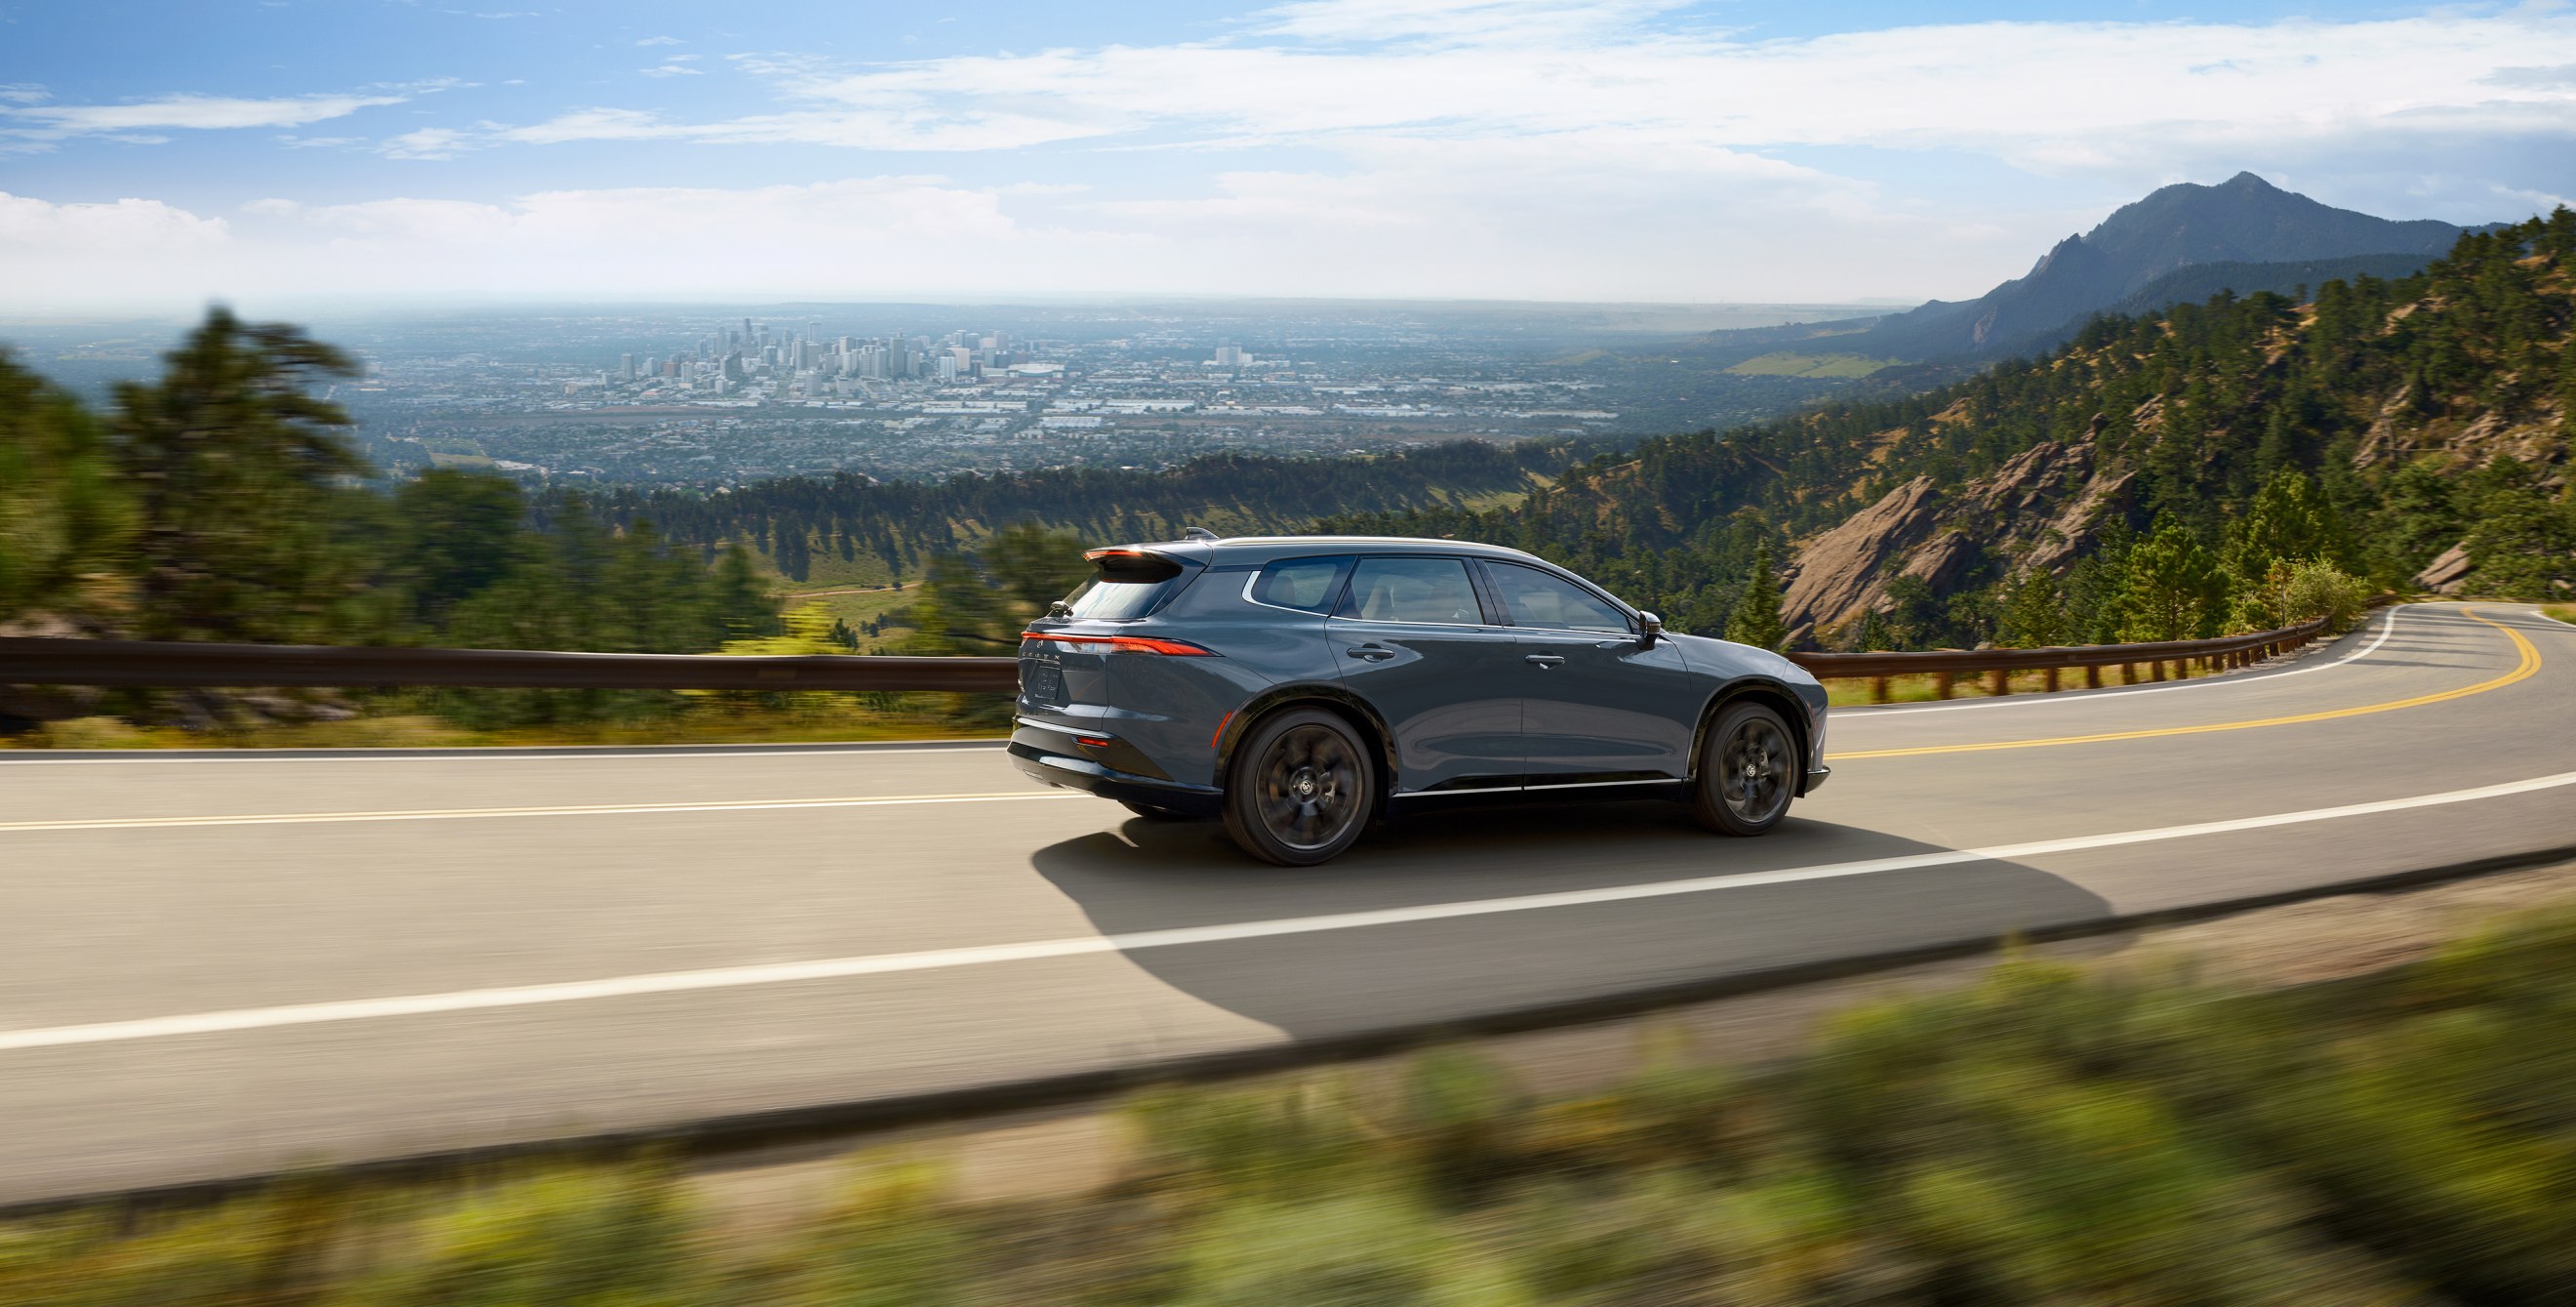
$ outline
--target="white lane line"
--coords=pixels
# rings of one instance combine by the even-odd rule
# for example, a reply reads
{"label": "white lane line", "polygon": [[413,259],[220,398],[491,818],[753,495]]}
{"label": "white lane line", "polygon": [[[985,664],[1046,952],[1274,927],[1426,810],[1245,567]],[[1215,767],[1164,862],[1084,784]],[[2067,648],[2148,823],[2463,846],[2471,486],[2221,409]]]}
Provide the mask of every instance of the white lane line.
{"label": "white lane line", "polygon": [[398,822],[563,816],[626,815],[981,803],[1088,798],[1086,793],[1059,790],[1035,790],[1023,792],[827,798],[795,800],[686,802],[650,804],[445,809],[78,819],[0,822],[0,833],[18,833],[240,826]]}
{"label": "white lane line", "polygon": [[904,953],[633,975],[591,980],[233,1010],[80,1025],[0,1031],[0,1052],[390,1018],[884,975],[1278,937],[1628,901],[1996,861],[2249,831],[2487,800],[2576,785],[2576,771],[2522,781],[2298,812],[1961,850],[1941,851],[1791,869],[1291,918]]}
{"label": "white lane line", "polygon": [[768,758],[841,759],[866,758],[899,758],[942,753],[988,753],[1002,748],[1009,742],[997,739],[987,742],[947,742],[921,747],[870,747],[863,744],[846,748],[703,751],[680,745],[667,752],[579,753],[546,750],[540,747],[510,748],[460,747],[441,752],[320,754],[248,749],[229,755],[185,754],[175,755],[142,749],[121,752],[117,756],[47,757],[40,751],[19,751],[21,756],[0,756],[0,766],[19,766],[237,764],[245,763],[338,765],[350,763],[642,760]]}
{"label": "white lane line", "polygon": [[1916,707],[1857,706],[1841,710],[1840,721],[1846,724],[1915,713],[1983,709],[2015,705],[2093,703],[2155,693],[2233,685],[2254,685],[2301,674],[2330,669],[2366,658],[2382,646],[2396,627],[2397,608],[2390,608],[2376,636],[2359,650],[2331,661],[2242,677],[2218,677],[2145,687],[2119,687],[2101,692],[2019,695]]}

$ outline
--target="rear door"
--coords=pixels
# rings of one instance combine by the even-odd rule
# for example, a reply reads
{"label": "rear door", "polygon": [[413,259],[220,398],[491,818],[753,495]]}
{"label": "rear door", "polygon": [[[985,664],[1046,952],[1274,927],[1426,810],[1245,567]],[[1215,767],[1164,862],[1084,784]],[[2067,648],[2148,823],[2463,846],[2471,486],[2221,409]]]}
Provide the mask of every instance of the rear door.
{"label": "rear door", "polygon": [[1520,660],[1521,728],[1529,785],[1535,787],[1684,778],[1688,773],[1688,754],[1699,708],[1698,682],[1671,641],[1641,647],[1630,614],[1602,596],[1551,571],[1523,564],[1482,560],[1493,595],[1512,624]]}
{"label": "rear door", "polygon": [[1400,793],[1516,784],[1522,752],[1520,729],[1522,652],[1513,632],[1484,613],[1466,561],[1455,557],[1394,555],[1359,557],[1335,615],[1327,624],[1329,646],[1341,663],[1343,683],[1374,706],[1394,735]]}

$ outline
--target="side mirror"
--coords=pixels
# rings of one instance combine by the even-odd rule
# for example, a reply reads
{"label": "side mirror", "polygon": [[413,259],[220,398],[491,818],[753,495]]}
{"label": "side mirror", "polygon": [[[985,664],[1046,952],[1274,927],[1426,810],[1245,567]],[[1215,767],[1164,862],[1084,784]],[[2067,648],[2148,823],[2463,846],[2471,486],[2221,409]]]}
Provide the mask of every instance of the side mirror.
{"label": "side mirror", "polygon": [[1663,626],[1658,615],[1652,612],[1641,611],[1639,615],[1639,628],[1638,642],[1641,647],[1652,647],[1663,634]]}

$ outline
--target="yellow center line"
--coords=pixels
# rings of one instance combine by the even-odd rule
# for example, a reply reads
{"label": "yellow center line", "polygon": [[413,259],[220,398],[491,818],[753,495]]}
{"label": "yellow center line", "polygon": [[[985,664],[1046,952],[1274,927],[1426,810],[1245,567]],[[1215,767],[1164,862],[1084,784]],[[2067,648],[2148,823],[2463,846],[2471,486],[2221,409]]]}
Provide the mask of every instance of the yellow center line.
{"label": "yellow center line", "polygon": [[2023,749],[2255,729],[2340,719],[2424,706],[2464,698],[2509,686],[2535,675],[2542,663],[2536,647],[2519,631],[2469,611],[2462,615],[2502,632],[2519,650],[2519,663],[2513,671],[2477,684],[2396,701],[2262,719],[2036,739],[1831,753],[1828,762]]}
{"label": "yellow center line", "polygon": [[0,833],[291,824],[317,824],[555,816],[614,815],[867,807],[1045,800],[1088,796],[1059,789],[988,793],[964,793],[806,799],[443,809],[211,815],[0,822]]}

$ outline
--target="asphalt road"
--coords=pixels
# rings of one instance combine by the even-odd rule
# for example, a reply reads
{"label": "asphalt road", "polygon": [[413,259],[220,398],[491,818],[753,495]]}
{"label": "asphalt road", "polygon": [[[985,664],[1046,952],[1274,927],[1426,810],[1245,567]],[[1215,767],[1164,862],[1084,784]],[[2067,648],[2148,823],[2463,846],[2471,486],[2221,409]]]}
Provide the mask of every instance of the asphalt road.
{"label": "asphalt road", "polygon": [[1664,805],[1534,807],[1421,818],[1395,826],[1321,870],[1250,864],[1209,824],[1147,824],[1104,801],[1028,786],[993,747],[0,757],[0,1203],[1025,1081],[1497,1012],[2576,845],[2576,630],[2514,605],[2405,607],[2296,662],[2180,685],[1837,712],[1828,746],[1837,774],[1770,837],[1738,842],[1702,833]]}

